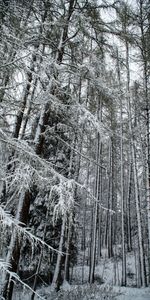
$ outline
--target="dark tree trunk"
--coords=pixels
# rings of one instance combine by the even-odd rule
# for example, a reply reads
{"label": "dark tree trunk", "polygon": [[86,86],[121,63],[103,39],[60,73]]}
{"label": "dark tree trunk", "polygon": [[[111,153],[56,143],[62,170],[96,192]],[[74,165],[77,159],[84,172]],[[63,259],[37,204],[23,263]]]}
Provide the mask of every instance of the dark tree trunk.
{"label": "dark tree trunk", "polygon": [[[20,253],[22,242],[22,237],[18,235],[19,234],[15,232],[15,228],[14,230],[11,239],[10,246],[10,250],[8,253],[7,258],[7,262],[10,266],[8,270],[12,272],[17,272],[20,257]],[[26,225],[28,220],[29,210],[31,198],[31,194],[30,191],[26,191],[24,196],[24,200],[20,199],[20,203],[21,202],[18,206],[18,209],[16,217],[17,220],[24,224],[25,225],[20,225],[22,226]],[[11,300],[12,298],[13,289],[14,283],[13,279],[11,279],[9,274],[6,274],[2,292],[2,296],[7,300]]]}

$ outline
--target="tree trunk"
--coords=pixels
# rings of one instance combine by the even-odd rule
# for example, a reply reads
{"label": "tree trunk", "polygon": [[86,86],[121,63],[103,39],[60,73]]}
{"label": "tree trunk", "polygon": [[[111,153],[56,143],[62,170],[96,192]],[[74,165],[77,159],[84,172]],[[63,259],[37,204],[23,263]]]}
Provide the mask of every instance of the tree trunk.
{"label": "tree trunk", "polygon": [[150,112],[149,95],[148,88],[149,68],[149,63],[148,65],[149,60],[148,53],[149,49],[149,45],[148,42],[150,38],[150,15],[147,9],[148,28],[147,31],[148,35],[146,39],[145,28],[145,20],[146,16],[145,15],[144,6],[145,4],[143,0],[139,0],[140,10],[140,20],[141,40],[141,49],[140,47],[143,63],[143,67],[144,87],[144,93],[146,104],[146,110],[145,108],[146,116],[146,127],[147,153],[147,211],[148,231],[148,250],[149,278],[149,284],[150,282]]}
{"label": "tree trunk", "polygon": [[108,256],[110,259],[113,255],[113,231],[112,222],[113,222],[112,218],[113,200],[114,195],[113,194],[114,190],[113,189],[113,163],[114,165],[113,156],[113,139],[110,140],[110,145],[109,149],[110,153],[109,152],[110,166],[110,174],[109,189],[109,193],[108,212]]}
{"label": "tree trunk", "polygon": [[[10,245],[10,249],[7,255],[7,263],[11,266],[7,269],[12,272],[17,272],[20,256],[20,251],[22,243],[22,237],[14,230],[11,239]],[[21,195],[19,201],[18,208],[16,216],[16,219],[25,225],[27,224],[29,211],[30,203],[31,199],[31,195],[30,191],[26,191],[25,194]],[[2,294],[5,300],[11,300],[12,298],[13,289],[14,283],[13,279],[11,279],[9,274],[6,274],[3,285],[2,290]]]}
{"label": "tree trunk", "polygon": [[125,286],[126,286],[126,260],[125,243],[125,209],[124,200],[125,202],[124,195],[124,183],[123,164],[123,108],[122,97],[121,82],[120,67],[119,63],[118,50],[117,53],[117,65],[118,79],[120,87],[120,166],[121,184],[121,224],[122,242],[122,285]]}
{"label": "tree trunk", "polygon": [[[96,243],[97,233],[98,215],[98,209],[99,199],[100,177],[100,168],[98,165],[100,160],[101,148],[101,144],[100,135],[98,132],[97,137],[97,143],[96,158],[97,164],[96,169],[94,193],[95,199],[93,214],[93,228],[92,237],[91,254],[91,258],[89,278],[89,282],[90,284],[94,282],[95,263],[96,261]],[[100,115],[100,111],[101,107],[100,103],[100,99],[99,99],[97,111],[98,118],[99,120]]]}
{"label": "tree trunk", "polygon": [[71,236],[72,232],[72,223],[71,225],[72,219],[71,221],[72,217],[71,216],[71,220],[69,217],[68,225],[67,240],[66,255],[65,259],[64,272],[64,283],[65,281],[69,282],[70,276],[69,270],[70,262],[70,257],[71,259],[70,254],[71,256],[70,249]]}
{"label": "tree trunk", "polygon": [[140,201],[139,189],[138,184],[138,179],[137,168],[136,157],[135,144],[133,132],[132,123],[131,107],[130,90],[130,82],[129,63],[129,53],[128,44],[126,40],[126,56],[127,76],[127,84],[128,102],[128,106],[129,126],[129,130],[131,138],[131,149],[132,153],[133,169],[134,182],[135,192],[136,211],[137,217],[138,233],[139,253],[139,258],[141,269],[141,283],[143,287],[147,286],[146,272],[145,259],[143,243],[142,225],[141,220]]}
{"label": "tree trunk", "polygon": [[128,179],[129,177],[128,184],[127,201],[127,248],[128,252],[131,252],[132,250],[132,244],[131,227],[131,202],[130,204],[131,198],[131,189],[132,173],[132,164],[130,160],[129,161],[129,170]]}
{"label": "tree trunk", "polygon": [[58,289],[59,285],[60,285],[59,280],[59,276],[61,269],[61,263],[63,248],[65,233],[66,216],[67,215],[64,215],[62,221],[61,229],[61,233],[59,245],[59,250],[58,248],[59,253],[57,255],[57,260],[55,269],[53,278],[51,287],[53,288],[51,289]]}

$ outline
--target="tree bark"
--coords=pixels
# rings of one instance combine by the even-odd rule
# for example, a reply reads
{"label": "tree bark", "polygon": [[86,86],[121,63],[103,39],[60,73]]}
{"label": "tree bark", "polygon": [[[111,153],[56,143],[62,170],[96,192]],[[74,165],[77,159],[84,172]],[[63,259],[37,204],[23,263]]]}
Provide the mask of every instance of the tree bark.
{"label": "tree bark", "polygon": [[133,171],[134,181],[135,193],[136,211],[137,217],[138,233],[139,253],[139,258],[141,269],[141,283],[143,287],[147,286],[146,272],[145,259],[143,242],[142,225],[141,221],[140,200],[139,190],[138,181],[137,167],[136,158],[135,144],[133,132],[132,123],[131,107],[130,90],[130,82],[129,63],[129,50],[127,40],[126,42],[126,56],[127,76],[127,84],[128,102],[128,106],[129,126],[129,130],[131,138],[131,147],[133,166]]}
{"label": "tree bark", "polygon": [[[12,272],[17,272],[20,256],[20,250],[22,242],[22,237],[14,230],[11,239],[10,245],[10,249],[7,255],[7,263],[11,266],[7,269]],[[31,195],[30,191],[26,191],[23,195],[20,196],[17,213],[16,215],[16,219],[25,225],[27,224],[29,211],[30,203],[31,199]],[[13,279],[11,279],[9,274],[6,274],[3,285],[2,290],[2,296],[7,300],[11,300],[12,298],[13,289],[14,283]]]}
{"label": "tree bark", "polygon": [[60,282],[59,284],[59,275],[61,270],[60,266],[61,268],[61,263],[63,248],[63,246],[65,234],[66,217],[66,215],[65,213],[62,219],[61,232],[61,233],[59,245],[59,249],[58,250],[59,252],[57,256],[57,260],[54,274],[51,287],[52,289],[56,289],[57,290],[59,286]]}
{"label": "tree bark", "polygon": [[[91,285],[94,281],[95,266],[96,260],[96,243],[97,233],[98,215],[99,196],[100,180],[100,168],[97,164],[96,168],[95,181],[94,193],[95,199],[93,214],[93,230],[92,235],[91,254],[91,258],[90,269],[89,278],[89,282]],[[101,142],[100,135],[101,134],[97,133],[97,141],[96,160],[98,165],[99,163],[101,151]],[[99,99],[97,111],[98,118],[99,120],[100,115],[100,111],[101,107],[100,103],[100,99]]]}

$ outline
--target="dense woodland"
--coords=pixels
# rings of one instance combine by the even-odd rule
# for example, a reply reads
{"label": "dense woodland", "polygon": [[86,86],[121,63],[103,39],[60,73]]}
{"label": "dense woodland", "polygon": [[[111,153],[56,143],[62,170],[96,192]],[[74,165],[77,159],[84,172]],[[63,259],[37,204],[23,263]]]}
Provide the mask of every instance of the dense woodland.
{"label": "dense woodland", "polygon": [[[150,81],[150,0],[137,0],[131,1],[115,0],[0,0],[0,172],[0,298],[9,300],[14,299],[14,291],[19,287],[20,291],[25,289],[29,299],[51,299],[40,295],[37,289],[46,285],[53,291],[59,291],[64,282],[73,283],[73,273],[76,266],[81,266],[82,271],[80,284],[89,283],[91,287],[97,279],[95,271],[105,251],[105,257],[113,262],[113,285],[129,286],[129,278],[134,277],[134,287],[147,287],[150,283],[150,118]],[[127,267],[127,258],[130,253],[133,257],[136,272],[129,274]],[[121,260],[121,277],[117,275],[117,260]],[[100,285],[105,282],[101,279]],[[27,299],[22,296],[18,299]]]}

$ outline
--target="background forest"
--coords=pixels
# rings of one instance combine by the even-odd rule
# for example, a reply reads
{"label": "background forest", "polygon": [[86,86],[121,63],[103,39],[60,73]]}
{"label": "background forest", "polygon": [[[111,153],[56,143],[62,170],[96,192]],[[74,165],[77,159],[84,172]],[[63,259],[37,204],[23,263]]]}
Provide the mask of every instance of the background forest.
{"label": "background forest", "polygon": [[[112,286],[147,288],[150,283],[150,118],[150,4],[149,0],[120,1],[122,0],[0,0],[0,175],[0,298],[8,300],[15,299],[80,299],[112,299],[114,292]],[[76,284],[76,290],[71,289]],[[66,288],[66,295],[62,287]]]}

